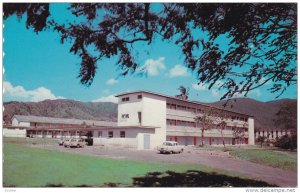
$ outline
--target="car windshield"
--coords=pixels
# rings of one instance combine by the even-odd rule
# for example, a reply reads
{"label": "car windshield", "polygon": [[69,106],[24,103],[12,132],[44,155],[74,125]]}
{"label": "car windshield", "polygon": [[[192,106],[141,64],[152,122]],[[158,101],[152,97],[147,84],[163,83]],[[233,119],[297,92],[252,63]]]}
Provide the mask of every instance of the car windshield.
{"label": "car windshield", "polygon": [[164,142],[163,145],[168,146],[172,146],[172,143],[168,142]]}

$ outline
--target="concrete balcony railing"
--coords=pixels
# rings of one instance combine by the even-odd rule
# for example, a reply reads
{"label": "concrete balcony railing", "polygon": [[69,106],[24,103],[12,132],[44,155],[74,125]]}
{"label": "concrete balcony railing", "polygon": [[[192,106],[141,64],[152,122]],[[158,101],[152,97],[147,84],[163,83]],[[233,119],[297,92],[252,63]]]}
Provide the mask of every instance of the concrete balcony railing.
{"label": "concrete balcony railing", "polygon": [[[174,119],[188,121],[195,121],[194,118],[199,114],[192,112],[185,111],[181,110],[167,109],[167,119]],[[243,121],[239,120],[233,120],[229,119],[225,122],[227,122],[227,126],[244,127],[248,127],[248,122]]]}
{"label": "concrete balcony railing", "polygon": [[167,114],[167,118],[168,116],[169,115],[171,115],[180,116],[193,118],[196,117],[197,114],[193,112],[183,111],[185,110],[179,110],[169,109],[167,108],[166,112]]}
{"label": "concrete balcony railing", "polygon": [[248,125],[249,127],[248,122],[237,120],[231,120],[227,121],[227,123],[228,126],[245,127],[248,127]]}
{"label": "concrete balcony railing", "polygon": [[[190,127],[181,126],[167,125],[167,135],[182,136],[201,136],[202,131],[201,130],[200,128]],[[204,131],[204,135],[207,137],[222,137],[220,129],[209,129],[211,130],[206,130]],[[223,136],[232,138],[234,137],[233,132],[232,130],[223,130]],[[248,137],[248,132],[246,132],[244,133],[245,137]]]}

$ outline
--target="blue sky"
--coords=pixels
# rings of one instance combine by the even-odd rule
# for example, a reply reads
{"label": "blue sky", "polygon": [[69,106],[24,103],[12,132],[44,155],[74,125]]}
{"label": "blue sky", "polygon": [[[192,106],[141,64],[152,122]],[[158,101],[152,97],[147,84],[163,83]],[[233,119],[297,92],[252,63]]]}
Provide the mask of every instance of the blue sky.
{"label": "blue sky", "polygon": [[[210,102],[217,101],[222,96],[222,92],[215,88],[208,90],[206,85],[197,85],[197,80],[195,74],[188,70],[183,63],[184,56],[180,53],[180,47],[168,42],[161,42],[158,38],[154,43],[149,46],[141,44],[138,61],[139,65],[147,68],[147,76],[128,75],[125,77],[118,77],[120,71],[117,70],[116,62],[117,58],[105,59],[98,63],[98,70],[92,85],[90,87],[80,84],[79,79],[77,78],[80,67],[80,58],[68,52],[71,44],[61,44],[59,35],[55,32],[49,31],[43,31],[38,34],[34,33],[32,29],[26,29],[25,24],[25,15],[20,21],[14,16],[4,21],[4,42],[3,47],[5,55],[4,60],[4,66],[5,72],[3,76],[4,97],[4,101],[41,101],[47,99],[56,99],[61,98],[72,99],[82,101],[116,101],[114,95],[123,92],[139,90],[147,90],[172,96],[179,94],[178,87],[184,85],[190,89],[190,100],[195,100],[205,102]],[[250,92],[248,96],[257,100],[266,101],[275,99],[276,94],[271,94],[266,89],[271,85],[267,85],[254,91]],[[66,19],[72,20],[73,18],[63,13],[66,7],[65,3],[50,7],[53,18],[62,21]],[[292,86],[279,98],[297,98],[297,90],[296,86]]]}

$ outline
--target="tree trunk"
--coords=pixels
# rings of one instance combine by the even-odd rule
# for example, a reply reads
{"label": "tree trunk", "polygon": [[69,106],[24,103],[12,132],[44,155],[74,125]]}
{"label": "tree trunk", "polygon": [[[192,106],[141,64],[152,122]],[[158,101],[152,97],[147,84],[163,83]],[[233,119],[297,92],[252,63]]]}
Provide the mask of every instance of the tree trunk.
{"label": "tree trunk", "polygon": [[225,149],[225,143],[223,133],[223,129],[221,129],[222,142]]}
{"label": "tree trunk", "polygon": [[202,139],[201,142],[203,148],[204,145],[204,129],[202,129],[202,133],[201,134]]}

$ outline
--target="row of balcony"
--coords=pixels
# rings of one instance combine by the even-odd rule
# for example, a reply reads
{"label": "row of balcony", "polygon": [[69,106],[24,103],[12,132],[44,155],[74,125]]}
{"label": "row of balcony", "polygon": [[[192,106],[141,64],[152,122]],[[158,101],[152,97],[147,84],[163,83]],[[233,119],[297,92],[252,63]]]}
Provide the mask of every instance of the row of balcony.
{"label": "row of balcony", "polygon": [[[167,119],[177,119],[187,121],[195,121],[194,118],[199,114],[192,112],[191,112],[180,110],[168,109],[168,107],[166,112],[167,114]],[[239,120],[235,120],[229,119],[227,121],[227,126],[245,127],[248,127],[248,122],[243,121]]]}
{"label": "row of balcony", "polygon": [[[187,127],[181,126],[167,125],[167,129],[166,130],[168,135],[183,136],[201,136],[202,131],[201,130],[200,128]],[[209,129],[211,130],[206,130],[204,131],[204,135],[207,137],[221,137],[221,130],[219,129]],[[222,132],[224,137],[234,137],[233,132],[232,130],[223,130]],[[248,136],[248,132],[244,132],[244,136]]]}

